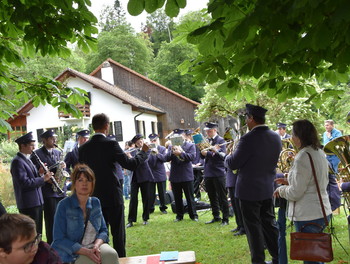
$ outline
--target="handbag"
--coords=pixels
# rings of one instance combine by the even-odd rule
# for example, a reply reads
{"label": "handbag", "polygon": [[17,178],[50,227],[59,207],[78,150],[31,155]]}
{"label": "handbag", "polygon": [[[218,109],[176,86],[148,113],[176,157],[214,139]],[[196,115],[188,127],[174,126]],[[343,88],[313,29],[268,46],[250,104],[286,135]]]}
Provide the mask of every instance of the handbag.
{"label": "handbag", "polygon": [[[316,225],[322,230],[321,226],[315,223],[309,223],[301,227],[300,232],[294,232],[290,233],[290,257],[292,260],[315,261],[325,262],[329,262],[333,260],[333,255],[331,235],[330,233],[306,233],[302,231],[306,226],[311,225]],[[316,186],[318,195],[320,202],[326,226],[327,226],[329,230],[328,223],[329,225],[326,215],[323,202],[321,196],[313,162],[311,155],[307,153],[309,157]],[[293,216],[294,217],[295,202],[294,201]]]}

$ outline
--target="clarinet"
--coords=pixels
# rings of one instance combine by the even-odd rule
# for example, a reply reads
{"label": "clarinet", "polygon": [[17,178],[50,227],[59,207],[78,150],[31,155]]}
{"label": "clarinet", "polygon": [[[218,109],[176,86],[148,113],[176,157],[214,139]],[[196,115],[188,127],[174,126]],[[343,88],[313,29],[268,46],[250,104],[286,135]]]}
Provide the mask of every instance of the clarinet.
{"label": "clarinet", "polygon": [[[45,173],[45,175],[48,171],[49,173],[49,171],[45,165],[40,159],[38,155],[33,151],[32,153],[36,160],[43,169],[44,169]],[[61,189],[56,180],[53,176],[49,177],[51,178],[52,183],[56,189],[58,194],[60,195],[64,193],[65,192]]]}

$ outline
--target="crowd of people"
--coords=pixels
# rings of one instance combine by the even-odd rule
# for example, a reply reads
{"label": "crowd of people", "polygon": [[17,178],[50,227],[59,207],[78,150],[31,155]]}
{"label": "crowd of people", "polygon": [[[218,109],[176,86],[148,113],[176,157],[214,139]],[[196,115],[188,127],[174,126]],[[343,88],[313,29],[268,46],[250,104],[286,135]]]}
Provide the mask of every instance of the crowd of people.
{"label": "crowd of people", "polygon": [[[149,135],[147,144],[143,135],[137,134],[121,148],[113,135],[108,134],[110,121],[106,114],[96,114],[92,119],[93,137],[87,129],[77,132],[75,147],[63,157],[63,152],[57,149],[55,131],[51,128],[40,135],[44,146],[34,151],[35,142],[31,131],[15,140],[20,150],[10,165],[17,206],[20,214],[7,214],[0,203],[0,229],[7,232],[0,232],[0,263],[119,263],[118,258],[126,256],[126,228],[132,228],[137,222],[138,195],[140,190],[142,201],[142,225],[148,225],[150,216],[155,210],[156,192],[161,214],[167,214],[166,195],[166,182],[169,181],[175,204],[175,222],[183,221],[185,213],[184,200],[190,220],[198,222],[197,201],[201,199],[201,185],[206,187],[213,218],[204,224],[219,223],[222,227],[229,224],[229,199],[235,216],[236,228],[232,230],[235,236],[246,235],[251,257],[251,263],[266,263],[265,248],[272,257],[271,263],[288,264],[286,241],[286,217],[293,221],[298,231],[306,224],[315,221],[322,227],[318,230],[310,229],[306,232],[319,232],[326,226],[321,209],[316,203],[318,199],[309,158],[313,160],[327,217],[331,218],[333,210],[340,206],[340,190],[349,191],[350,184],[346,182],[337,184],[335,178],[339,162],[336,155],[325,155],[315,127],[309,120],[297,120],[291,126],[292,135],[287,134],[285,123],[277,123],[277,131],[271,130],[265,123],[266,108],[247,103],[245,111],[245,121],[249,131],[236,142],[227,142],[218,134],[218,124],[206,121],[204,130],[210,147],[203,148],[193,142],[191,129],[174,129],[173,134],[177,136],[177,141],[169,140],[164,147],[160,145],[159,135],[153,133]],[[292,166],[288,172],[276,173],[283,140],[289,139],[297,149]],[[58,170],[64,170],[70,173],[71,183],[68,187],[72,195],[66,196],[67,186],[59,188],[54,177]],[[340,131],[335,129],[333,120],[325,120],[324,144],[341,135]],[[130,199],[126,226],[124,199]],[[47,243],[41,242],[44,216]],[[170,163],[170,172],[167,178],[165,163]],[[53,261],[38,262],[44,255]],[[109,225],[113,246],[109,246]],[[279,207],[277,219],[275,216],[275,207]],[[17,250],[22,254],[14,256]],[[331,189],[332,181],[336,187]]]}

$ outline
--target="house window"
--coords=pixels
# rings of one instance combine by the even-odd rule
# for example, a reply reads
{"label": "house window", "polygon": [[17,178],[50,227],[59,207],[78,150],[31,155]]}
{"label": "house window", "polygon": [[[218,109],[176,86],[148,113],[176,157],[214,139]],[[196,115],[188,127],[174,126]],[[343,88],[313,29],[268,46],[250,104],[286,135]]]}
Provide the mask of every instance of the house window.
{"label": "house window", "polygon": [[136,126],[137,134],[143,134],[141,135],[146,136],[145,133],[145,122],[141,120],[137,120],[136,123],[137,121],[137,128]]}
{"label": "house window", "polygon": [[158,131],[157,122],[151,122],[152,129],[152,133],[158,134]]}
{"label": "house window", "polygon": [[161,138],[165,137],[163,135],[163,131],[162,122],[157,122],[157,129],[159,137]]}
{"label": "house window", "polygon": [[114,128],[116,139],[116,141],[123,141],[123,135],[122,126],[122,122],[120,121],[115,121],[114,124]]}
{"label": "house window", "polygon": [[44,131],[44,129],[38,129],[36,130],[37,134],[37,139],[38,143],[42,143],[42,138],[40,136]]}
{"label": "house window", "polygon": [[113,128],[113,123],[111,122],[110,121],[108,134],[110,134],[114,135]]}

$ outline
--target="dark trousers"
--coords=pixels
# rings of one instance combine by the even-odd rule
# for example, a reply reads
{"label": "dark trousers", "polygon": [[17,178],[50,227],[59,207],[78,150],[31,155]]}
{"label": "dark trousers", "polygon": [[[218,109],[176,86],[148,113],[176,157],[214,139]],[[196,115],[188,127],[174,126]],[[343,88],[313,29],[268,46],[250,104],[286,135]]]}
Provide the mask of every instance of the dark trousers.
{"label": "dark trousers", "polygon": [[44,214],[45,226],[47,242],[49,244],[51,244],[53,240],[53,231],[54,217],[58,203],[59,201],[63,199],[63,197],[44,197]]}
{"label": "dark trousers", "polygon": [[166,181],[161,181],[163,182],[150,182],[150,212],[153,212],[154,210],[154,206],[156,195],[156,188],[157,188],[159,200],[160,203],[159,206],[160,211],[163,211],[167,209],[169,207],[167,207],[165,202],[166,186]]}
{"label": "dark trousers", "polygon": [[149,199],[150,186],[150,182],[141,182],[143,183],[132,182],[131,185],[130,200],[129,207],[128,222],[136,222],[137,220],[138,197],[139,188],[141,192],[141,193],[143,208],[143,212],[142,217],[143,221],[148,221],[149,217],[149,212],[150,208],[149,204],[150,198]]}
{"label": "dark trousers", "polygon": [[34,220],[36,225],[36,230],[38,234],[42,234],[43,215],[43,206],[37,206],[35,207],[22,209],[18,209],[20,213],[28,216]]}
{"label": "dark trousers", "polygon": [[118,186],[116,191],[118,192],[118,199],[115,204],[115,206],[107,207],[102,207],[102,211],[107,227],[110,225],[111,227],[111,232],[113,239],[113,246],[116,251],[120,257],[126,257],[126,252],[125,248],[126,240],[125,223],[124,208],[124,203],[122,191],[122,187]]}
{"label": "dark trousers", "polygon": [[193,168],[194,178],[194,193],[195,197],[199,199],[201,198],[200,185],[203,179],[203,174],[202,170]]}
{"label": "dark trousers", "polygon": [[234,196],[235,189],[234,187],[230,187],[228,188],[229,192],[229,196],[231,200],[231,202],[233,209],[235,217],[235,221],[237,226],[237,229],[241,230],[245,232],[243,222],[242,215],[239,203],[239,199]]}
{"label": "dark trousers", "polygon": [[226,180],[224,176],[222,177],[206,177],[204,178],[206,190],[207,191],[210,202],[213,217],[217,219],[220,218],[220,211],[221,209],[223,215],[222,220],[228,222],[229,220],[229,210],[227,198],[227,194],[225,186],[226,184]]}
{"label": "dark trousers", "polygon": [[176,218],[179,219],[183,219],[184,211],[184,207],[182,198],[182,194],[184,193],[186,198],[188,208],[188,212],[191,219],[199,218],[197,214],[194,200],[193,181],[188,181],[186,182],[171,182],[172,190],[173,191],[176,210]]}
{"label": "dark trousers", "polygon": [[243,220],[250,250],[252,263],[255,264],[265,263],[264,242],[265,240],[268,251],[272,257],[273,264],[278,264],[278,230],[275,218],[274,212],[273,199],[268,199],[266,200],[258,201],[254,201],[240,200],[240,206],[243,218]]}

